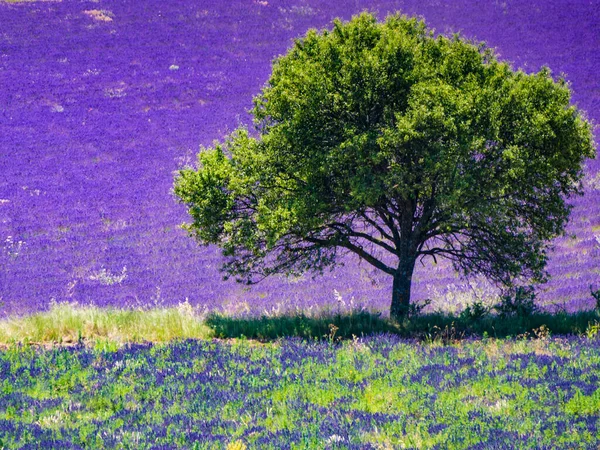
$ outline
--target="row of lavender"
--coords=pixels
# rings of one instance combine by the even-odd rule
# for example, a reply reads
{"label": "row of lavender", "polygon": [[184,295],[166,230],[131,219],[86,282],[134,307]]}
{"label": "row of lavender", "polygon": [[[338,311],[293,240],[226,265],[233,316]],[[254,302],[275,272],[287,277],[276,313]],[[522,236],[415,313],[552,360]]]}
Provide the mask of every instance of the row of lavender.
{"label": "row of lavender", "polygon": [[[249,118],[245,111],[269,74],[271,60],[311,27],[326,28],[334,17],[346,18],[367,8],[382,17],[394,11],[420,15],[439,32],[458,32],[496,47],[501,57],[530,72],[547,63],[555,73],[565,72],[574,90],[574,100],[594,120],[600,123],[600,88],[597,75],[600,66],[599,1],[571,2],[567,0],[490,2],[417,0],[396,1],[242,0],[225,2],[159,1],[131,2],[120,0],[0,2],[0,298],[3,314],[24,313],[46,308],[51,299],[103,305],[134,306],[178,303],[187,298],[193,305],[239,313],[354,304],[387,310],[391,280],[349,258],[346,266],[318,279],[272,279],[250,289],[221,279],[219,249],[198,247],[177,226],[187,218],[170,193],[174,171],[193,161],[200,144],[207,145]],[[577,200],[569,233],[577,236],[559,239],[549,268],[555,280],[538,290],[541,302],[571,309],[590,307],[589,285],[600,289],[600,167],[597,161],[589,163],[585,197]],[[434,306],[445,304],[451,309],[489,290],[483,281],[460,283],[447,265],[424,261],[417,270],[414,299],[434,298]]]}

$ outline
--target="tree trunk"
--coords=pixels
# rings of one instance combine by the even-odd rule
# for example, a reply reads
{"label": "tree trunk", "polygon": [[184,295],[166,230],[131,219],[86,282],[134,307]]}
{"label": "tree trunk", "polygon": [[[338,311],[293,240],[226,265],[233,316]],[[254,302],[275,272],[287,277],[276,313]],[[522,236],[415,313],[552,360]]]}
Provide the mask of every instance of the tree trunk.
{"label": "tree trunk", "polygon": [[400,263],[396,272],[393,277],[392,300],[390,311],[390,317],[393,319],[400,320],[406,317],[409,311],[411,290],[411,284],[413,272],[416,260],[414,259],[409,259]]}

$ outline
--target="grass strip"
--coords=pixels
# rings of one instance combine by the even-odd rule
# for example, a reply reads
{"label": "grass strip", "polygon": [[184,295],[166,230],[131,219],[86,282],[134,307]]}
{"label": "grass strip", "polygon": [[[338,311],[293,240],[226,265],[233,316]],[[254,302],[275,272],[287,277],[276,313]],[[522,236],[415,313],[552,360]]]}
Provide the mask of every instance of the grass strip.
{"label": "grass strip", "polygon": [[87,341],[107,340],[118,343],[151,341],[152,342],[163,342],[178,339],[196,338],[201,339],[209,338],[212,332],[200,319],[188,303],[182,303],[177,307],[149,309],[128,309],[102,308],[94,306],[82,306],[70,303],[53,303],[48,311],[42,312],[27,316],[10,318],[0,321],[0,343],[65,344]]}
{"label": "grass strip", "polygon": [[251,317],[233,317],[217,313],[201,315],[188,303],[183,303],[176,307],[148,309],[126,309],[104,308],[66,303],[55,303],[46,311],[27,316],[10,318],[0,321],[0,344],[27,343],[44,345],[53,344],[67,344],[85,341],[95,342],[103,340],[116,343],[139,342],[163,342],[178,339],[233,339],[237,338],[270,341],[282,338],[295,337],[311,340],[323,340],[336,341],[384,333],[421,341],[437,341],[450,342],[468,338],[487,337],[501,338],[514,337],[545,337],[555,335],[569,335],[593,337],[600,332],[600,315],[598,311],[584,311],[576,313],[536,313],[525,316],[503,316],[490,314],[475,318],[462,315],[457,316],[439,313],[415,315],[400,322],[393,321],[377,313],[362,311],[333,314],[329,312],[307,315],[301,313],[286,315]]}

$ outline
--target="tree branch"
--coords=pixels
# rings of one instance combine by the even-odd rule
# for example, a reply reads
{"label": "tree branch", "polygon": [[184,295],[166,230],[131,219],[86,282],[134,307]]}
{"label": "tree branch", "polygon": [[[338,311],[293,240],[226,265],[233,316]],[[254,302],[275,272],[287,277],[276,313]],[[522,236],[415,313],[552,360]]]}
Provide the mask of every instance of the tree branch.
{"label": "tree branch", "polygon": [[347,239],[340,240],[326,239],[311,237],[304,237],[306,241],[324,246],[339,246],[347,249],[353,252],[378,269],[383,271],[388,274],[393,275],[395,271],[390,267],[363,249],[361,246],[353,244]]}
{"label": "tree branch", "polygon": [[373,256],[369,253],[365,251],[362,247],[351,243],[348,241],[339,245],[344,247],[355,253],[369,263],[375,267],[390,275],[394,275],[395,269],[387,265]]}
{"label": "tree branch", "polygon": [[388,233],[374,220],[369,217],[368,216],[366,212],[367,211],[359,213],[360,217],[379,232],[383,237],[392,242],[394,241],[393,237]]}
{"label": "tree branch", "polygon": [[[326,226],[335,230],[346,236],[351,237],[357,237],[362,238],[380,247],[393,254],[397,254],[397,249],[383,241],[372,236],[367,233],[365,233],[353,230],[349,225],[341,223],[330,223],[326,225]],[[344,228],[346,232],[340,232],[338,227]]]}
{"label": "tree branch", "polygon": [[379,216],[384,222],[388,228],[392,233],[393,241],[398,248],[401,239],[400,235],[398,232],[397,228],[394,224],[394,218],[393,214],[389,212],[389,211],[382,207],[376,207],[375,210],[379,215]]}

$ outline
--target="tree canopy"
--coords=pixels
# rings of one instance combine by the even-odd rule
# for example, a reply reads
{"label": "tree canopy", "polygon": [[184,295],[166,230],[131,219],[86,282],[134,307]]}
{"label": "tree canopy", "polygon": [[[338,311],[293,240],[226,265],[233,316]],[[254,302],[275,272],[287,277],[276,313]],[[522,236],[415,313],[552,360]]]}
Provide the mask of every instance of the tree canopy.
{"label": "tree canopy", "polygon": [[194,222],[185,226],[201,243],[220,245],[226,258],[222,270],[242,281],[255,282],[272,274],[318,273],[340,262],[340,254],[350,251],[393,278],[391,317],[401,317],[409,306],[412,275],[418,258],[447,257],[461,274],[480,273],[499,284],[510,287],[518,276],[540,282],[547,278],[545,267],[551,239],[563,233],[571,208],[566,199],[581,193],[584,160],[596,157],[591,124],[571,102],[569,84],[562,78],[555,80],[547,67],[529,75],[498,60],[492,49],[457,36],[437,36],[420,20],[396,14],[379,23],[373,15],[365,12],[346,23],[336,19],[331,30],[311,30],[284,55],[274,60],[271,77],[253,102],[254,129],[242,127],[200,153],[198,167],[180,170],[174,192],[187,207]]}

